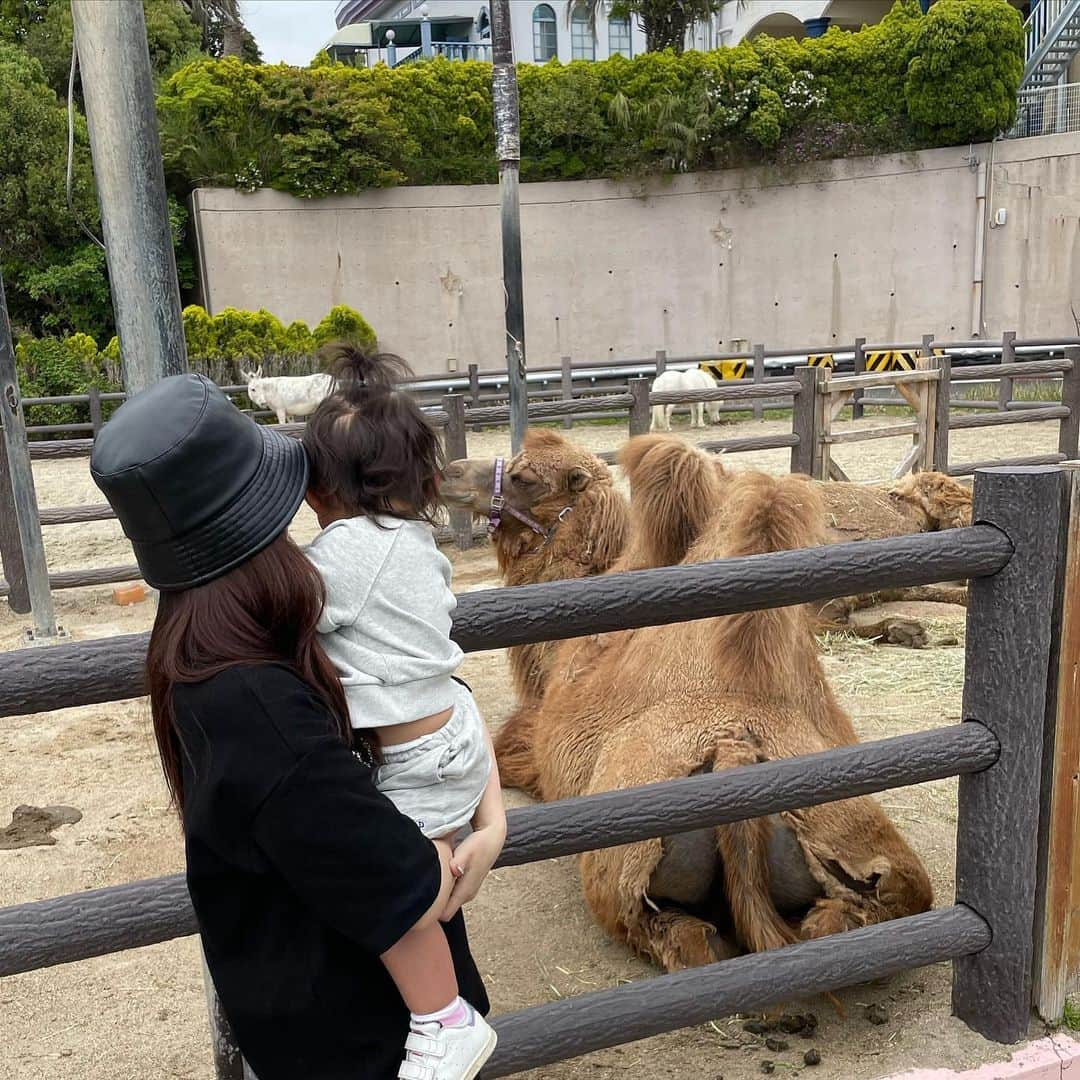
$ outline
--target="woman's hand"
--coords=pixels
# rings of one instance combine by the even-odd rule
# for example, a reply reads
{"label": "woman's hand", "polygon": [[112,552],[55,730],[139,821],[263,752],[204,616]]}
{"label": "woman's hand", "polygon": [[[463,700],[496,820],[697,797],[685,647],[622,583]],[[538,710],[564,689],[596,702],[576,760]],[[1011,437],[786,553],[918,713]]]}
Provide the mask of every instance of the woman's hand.
{"label": "woman's hand", "polygon": [[501,824],[497,822],[473,831],[455,848],[451,860],[451,870],[455,879],[445,911],[441,917],[442,921],[448,921],[453,918],[464,904],[474,899],[501,852],[506,836],[505,817]]}

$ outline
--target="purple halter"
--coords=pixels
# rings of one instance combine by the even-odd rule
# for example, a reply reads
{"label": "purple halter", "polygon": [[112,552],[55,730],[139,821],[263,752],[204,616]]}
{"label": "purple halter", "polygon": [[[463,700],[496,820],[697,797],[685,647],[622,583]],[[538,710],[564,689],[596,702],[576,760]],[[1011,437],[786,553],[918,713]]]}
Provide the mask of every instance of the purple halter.
{"label": "purple halter", "polygon": [[550,528],[546,529],[533,518],[509,505],[502,492],[505,469],[505,459],[498,456],[495,460],[492,494],[489,511],[488,532],[491,536],[498,530],[504,513],[517,519],[542,538],[544,547],[550,542],[557,528],[573,508],[571,504],[563,508]]}

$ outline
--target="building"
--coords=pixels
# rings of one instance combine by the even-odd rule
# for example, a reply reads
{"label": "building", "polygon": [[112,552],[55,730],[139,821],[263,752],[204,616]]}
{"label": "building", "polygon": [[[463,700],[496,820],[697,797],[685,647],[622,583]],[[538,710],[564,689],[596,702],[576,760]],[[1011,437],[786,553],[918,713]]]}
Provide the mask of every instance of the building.
{"label": "building", "polygon": [[[337,32],[325,48],[337,58],[366,65],[382,60],[394,66],[424,56],[424,39],[430,34],[429,54],[456,59],[490,60],[491,29],[489,7],[483,0],[341,0],[336,10]],[[645,35],[633,19],[612,19],[602,5],[594,24],[577,0],[514,0],[510,5],[514,55],[518,61],[542,63],[556,58],[562,62],[606,59],[617,54],[632,57],[646,51]]]}

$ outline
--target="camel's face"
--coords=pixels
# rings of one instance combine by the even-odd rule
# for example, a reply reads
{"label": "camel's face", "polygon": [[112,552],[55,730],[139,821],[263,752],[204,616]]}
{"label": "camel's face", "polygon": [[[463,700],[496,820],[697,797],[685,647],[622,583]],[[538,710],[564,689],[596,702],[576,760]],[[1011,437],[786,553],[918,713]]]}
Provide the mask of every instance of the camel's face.
{"label": "camel's face", "polygon": [[[597,479],[597,468],[606,469],[601,463],[552,432],[529,431],[523,450],[504,466],[502,493],[508,505],[523,513],[532,513],[548,500],[571,499]],[[486,514],[490,508],[495,478],[495,461],[491,459],[460,459],[446,466],[440,491],[440,500],[451,507],[467,509],[476,514]]]}
{"label": "camel's face", "polygon": [[940,472],[921,472],[909,474],[896,482],[889,491],[893,499],[909,503],[917,508],[925,517],[925,529],[929,531],[967,526],[971,524],[972,506],[972,492],[954,479]]}

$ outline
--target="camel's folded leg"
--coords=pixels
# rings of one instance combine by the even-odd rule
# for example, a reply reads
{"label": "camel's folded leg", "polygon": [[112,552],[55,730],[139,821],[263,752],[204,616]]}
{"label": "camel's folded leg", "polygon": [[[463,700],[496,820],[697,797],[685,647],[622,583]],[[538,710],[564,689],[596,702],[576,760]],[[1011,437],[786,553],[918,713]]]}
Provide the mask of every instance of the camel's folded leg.
{"label": "camel's folded leg", "polygon": [[536,798],[541,798],[538,772],[533,751],[534,731],[540,705],[520,705],[505,721],[492,738],[501,782],[504,787],[521,789]]}
{"label": "camel's folded leg", "polygon": [[782,815],[795,828],[812,874],[820,881],[827,895],[815,903],[802,921],[799,934],[804,938],[814,938],[925,912],[933,905],[932,885],[921,861],[872,798],[862,797],[816,808],[790,812]]}
{"label": "camel's folded leg", "polygon": [[[751,951],[763,951],[792,943],[798,938],[776,909],[771,896],[768,856],[771,825],[767,818],[758,818],[718,827],[716,831],[718,847],[723,860],[725,891],[730,908],[737,938]],[[737,766],[755,764],[762,760],[754,741],[747,733],[733,729],[729,736],[716,740],[713,760],[714,771]]]}

